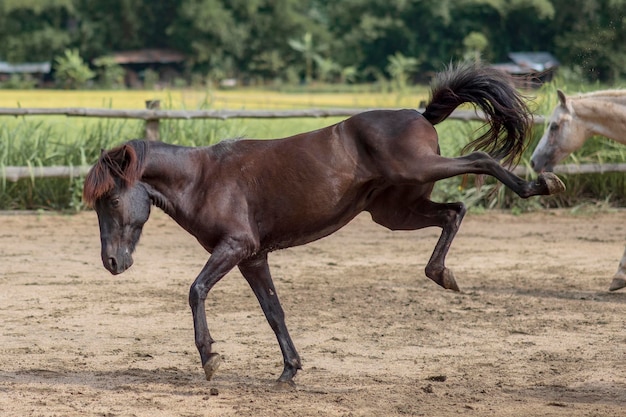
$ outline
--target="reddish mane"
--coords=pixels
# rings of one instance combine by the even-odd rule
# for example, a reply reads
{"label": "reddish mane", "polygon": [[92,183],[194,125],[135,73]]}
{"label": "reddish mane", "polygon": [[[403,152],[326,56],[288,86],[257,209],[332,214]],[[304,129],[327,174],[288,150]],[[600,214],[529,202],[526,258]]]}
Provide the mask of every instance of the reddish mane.
{"label": "reddish mane", "polygon": [[[108,151],[103,151],[99,159],[86,176],[83,191],[83,199],[88,206],[92,207],[97,200],[112,190],[116,185],[116,179],[121,180],[122,186],[126,187],[130,186],[141,177],[145,152],[145,143],[137,141],[132,141]],[[137,146],[140,144],[144,146]]]}

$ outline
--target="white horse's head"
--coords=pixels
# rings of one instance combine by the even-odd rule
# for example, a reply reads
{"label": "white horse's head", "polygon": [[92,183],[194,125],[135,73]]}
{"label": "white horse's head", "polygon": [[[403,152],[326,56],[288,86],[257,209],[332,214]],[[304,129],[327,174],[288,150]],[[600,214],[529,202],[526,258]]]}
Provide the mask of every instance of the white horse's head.
{"label": "white horse's head", "polygon": [[531,166],[537,172],[552,171],[555,165],[573,152],[581,147],[587,138],[588,133],[584,123],[577,119],[574,109],[562,91],[558,90],[559,103],[552,113],[549,124],[533,153],[531,157]]}

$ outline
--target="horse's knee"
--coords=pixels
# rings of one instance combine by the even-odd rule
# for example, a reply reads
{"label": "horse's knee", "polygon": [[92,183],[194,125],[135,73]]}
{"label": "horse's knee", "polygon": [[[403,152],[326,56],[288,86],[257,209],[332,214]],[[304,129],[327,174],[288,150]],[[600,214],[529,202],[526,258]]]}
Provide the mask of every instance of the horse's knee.
{"label": "horse's knee", "polygon": [[467,209],[464,203],[459,202],[452,203],[446,204],[445,209],[440,211],[440,215],[442,227],[451,226],[455,228],[459,228],[460,224],[466,213]]}
{"label": "horse's knee", "polygon": [[189,296],[188,298],[190,307],[193,308],[205,300],[208,292],[204,287],[198,283],[193,283],[190,288],[189,292]]}
{"label": "horse's knee", "polygon": [[461,218],[465,215],[467,210],[466,205],[462,202],[456,202],[454,203],[450,203],[448,207],[449,207],[449,209],[453,211],[457,217],[461,217]]}

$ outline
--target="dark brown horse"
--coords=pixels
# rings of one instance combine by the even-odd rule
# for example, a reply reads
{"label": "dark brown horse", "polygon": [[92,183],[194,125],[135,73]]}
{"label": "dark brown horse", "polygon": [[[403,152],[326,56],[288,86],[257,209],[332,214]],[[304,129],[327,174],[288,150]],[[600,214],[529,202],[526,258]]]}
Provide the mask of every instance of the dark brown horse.
{"label": "dark brown horse", "polygon": [[[268,265],[268,253],[275,250],[308,243],[337,231],[362,211],[369,211],[374,221],[392,230],[413,230],[433,226],[442,227],[442,234],[425,269],[425,275],[444,288],[458,290],[454,276],[443,263],[466,210],[463,203],[437,203],[428,199],[436,181],[467,173],[492,175],[523,198],[554,193],[564,189],[560,180],[551,173],[540,174],[536,181],[524,181],[502,167],[498,161],[513,162],[524,148],[530,116],[526,106],[505,75],[497,71],[472,65],[461,65],[441,73],[432,88],[432,97],[423,114],[413,110],[385,110],[365,112],[329,127],[283,139],[226,141],[210,147],[190,148],[145,141],[131,141],[103,154],[85,179],[84,200],[95,208],[99,221],[103,264],[112,274],[120,274],[132,265],[132,253],[153,205],[162,209],[198,240],[211,255],[190,289],[189,301],[193,315],[196,344],[207,379],[212,378],[221,357],[210,348],[214,342],[208,330],[204,301],[212,287],[230,270],[237,266],[252,288],[279,343],[284,359],[284,369],[278,381],[279,385],[291,385],[301,362],[287,329]],[[458,158],[446,158],[439,155],[438,136],[433,126],[447,118],[456,107],[466,102],[473,103],[487,115],[490,130],[469,145],[474,149],[483,149]]]}

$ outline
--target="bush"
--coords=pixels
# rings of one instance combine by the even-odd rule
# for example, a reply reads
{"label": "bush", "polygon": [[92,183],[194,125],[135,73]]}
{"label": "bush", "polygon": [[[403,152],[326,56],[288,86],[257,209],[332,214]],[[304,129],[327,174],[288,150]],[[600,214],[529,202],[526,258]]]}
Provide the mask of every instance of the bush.
{"label": "bush", "polygon": [[55,58],[55,78],[58,84],[65,88],[76,89],[81,88],[86,86],[88,81],[94,78],[95,74],[83,60],[76,49],[71,50],[66,49],[63,56]]}
{"label": "bush", "polygon": [[124,88],[124,79],[125,71],[119,64],[118,65],[112,57],[102,57],[94,60],[94,64],[98,69],[98,79],[99,83],[102,87],[107,89],[116,88]]}
{"label": "bush", "polygon": [[19,90],[32,89],[36,87],[37,81],[30,74],[11,74],[8,80],[0,84],[0,88],[5,89],[14,89]]}

